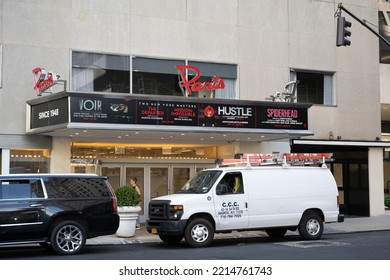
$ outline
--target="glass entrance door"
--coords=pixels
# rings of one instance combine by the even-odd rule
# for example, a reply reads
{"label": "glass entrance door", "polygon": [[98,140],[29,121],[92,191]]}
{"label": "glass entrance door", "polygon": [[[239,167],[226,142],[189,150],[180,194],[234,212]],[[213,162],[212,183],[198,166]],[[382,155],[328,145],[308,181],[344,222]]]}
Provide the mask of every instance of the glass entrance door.
{"label": "glass entrance door", "polygon": [[179,164],[145,164],[141,165],[137,164],[111,163],[104,164],[101,167],[101,175],[107,176],[110,183],[114,189],[122,185],[130,185],[130,178],[136,178],[139,186],[143,194],[143,200],[140,205],[142,209],[140,213],[140,221],[144,223],[147,217],[149,201],[153,198],[169,194],[177,193],[181,188],[196,171],[208,167],[206,166],[198,166],[194,164],[187,165]]}

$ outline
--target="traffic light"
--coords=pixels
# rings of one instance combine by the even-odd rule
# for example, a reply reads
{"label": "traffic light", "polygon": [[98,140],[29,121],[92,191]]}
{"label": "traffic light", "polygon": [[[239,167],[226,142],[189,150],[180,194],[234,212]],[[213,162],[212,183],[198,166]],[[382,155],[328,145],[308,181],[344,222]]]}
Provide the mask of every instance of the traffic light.
{"label": "traffic light", "polygon": [[337,34],[336,43],[337,47],[342,46],[349,46],[351,43],[351,41],[346,38],[349,37],[351,36],[351,31],[348,29],[346,28],[350,28],[352,25],[352,23],[346,20],[345,17],[343,17],[339,16],[337,19]]}

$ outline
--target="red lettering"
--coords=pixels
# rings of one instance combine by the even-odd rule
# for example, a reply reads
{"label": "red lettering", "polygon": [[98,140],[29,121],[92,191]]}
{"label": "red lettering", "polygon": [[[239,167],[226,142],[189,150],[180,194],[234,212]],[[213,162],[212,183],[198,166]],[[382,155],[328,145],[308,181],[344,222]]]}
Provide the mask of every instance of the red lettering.
{"label": "red lettering", "polygon": [[267,117],[272,118],[272,117],[277,118],[298,118],[298,110],[288,109],[269,109],[271,108],[267,109]]}
{"label": "red lettering", "polygon": [[[224,81],[217,76],[213,76],[212,81],[210,82],[200,82],[198,81],[201,75],[200,70],[197,68],[193,66],[187,65],[177,65],[176,67],[179,71],[181,78],[182,82],[180,84],[181,87],[185,88],[189,95],[191,95],[193,91],[200,91],[206,88],[209,90],[214,90],[221,89],[225,88],[225,84]],[[196,73],[195,77],[189,80],[187,80],[186,73],[186,69],[192,70]]]}

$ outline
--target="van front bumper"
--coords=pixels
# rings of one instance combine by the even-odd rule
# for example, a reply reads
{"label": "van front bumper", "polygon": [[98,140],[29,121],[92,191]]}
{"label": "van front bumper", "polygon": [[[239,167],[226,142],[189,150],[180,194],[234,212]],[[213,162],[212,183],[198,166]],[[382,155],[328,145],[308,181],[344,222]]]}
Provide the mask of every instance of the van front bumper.
{"label": "van front bumper", "polygon": [[187,220],[150,220],[150,219],[146,221],[146,228],[149,233],[161,235],[184,235],[184,230],[187,223]]}

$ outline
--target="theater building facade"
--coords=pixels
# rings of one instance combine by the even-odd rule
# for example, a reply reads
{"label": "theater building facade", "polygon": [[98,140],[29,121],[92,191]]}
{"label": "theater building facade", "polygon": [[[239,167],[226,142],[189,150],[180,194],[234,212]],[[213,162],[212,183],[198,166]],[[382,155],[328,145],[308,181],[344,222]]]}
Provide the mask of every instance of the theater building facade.
{"label": "theater building facade", "polygon": [[[212,1],[173,0],[169,1],[117,1],[110,3],[95,1],[50,1],[50,5],[25,1],[0,0],[2,9],[0,35],[1,69],[0,90],[1,112],[0,141],[2,174],[18,172],[61,172],[94,173],[107,176],[114,188],[127,183],[135,176],[144,194],[141,221],[145,220],[149,201],[155,197],[176,192],[198,170],[214,166],[215,159],[232,157],[237,153],[331,152],[335,161],[329,164],[338,185],[342,211],[348,215],[374,216],[384,214],[384,149],[390,145],[381,139],[381,112],[378,52],[361,52],[362,48],[379,50],[378,40],[361,29],[354,30],[354,41],[351,47],[342,49],[335,46],[336,29],[333,15],[338,3],[334,1]],[[378,7],[371,3],[358,6],[351,3],[350,8],[377,22]],[[272,182],[262,182],[260,177],[258,182],[272,186]],[[317,24],[305,24],[310,20]]]}

